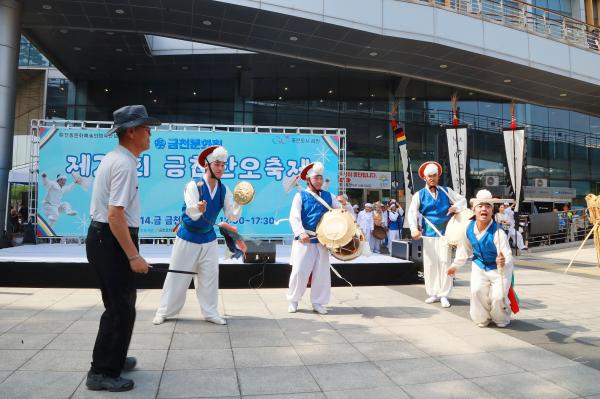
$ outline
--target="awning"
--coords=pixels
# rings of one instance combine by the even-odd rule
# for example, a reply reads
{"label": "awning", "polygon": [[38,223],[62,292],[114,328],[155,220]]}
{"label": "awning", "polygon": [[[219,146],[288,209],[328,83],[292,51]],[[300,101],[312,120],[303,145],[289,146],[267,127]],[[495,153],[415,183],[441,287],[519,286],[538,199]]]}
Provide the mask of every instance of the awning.
{"label": "awning", "polygon": [[28,184],[30,181],[30,166],[31,165],[27,164],[9,171],[9,183],[19,183]]}

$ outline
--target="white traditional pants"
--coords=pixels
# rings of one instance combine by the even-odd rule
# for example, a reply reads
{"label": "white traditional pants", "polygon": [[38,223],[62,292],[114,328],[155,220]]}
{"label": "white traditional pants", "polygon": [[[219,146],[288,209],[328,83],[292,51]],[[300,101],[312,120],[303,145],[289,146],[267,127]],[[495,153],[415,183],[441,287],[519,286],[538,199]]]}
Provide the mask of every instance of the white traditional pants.
{"label": "white traditional pants", "polygon": [[369,246],[370,250],[372,248],[371,243],[373,239],[372,234],[372,230],[365,231],[363,230],[364,235],[365,237],[365,241]]}
{"label": "white traditional pants", "polygon": [[331,290],[331,281],[329,255],[328,250],[321,244],[304,244],[297,240],[292,243],[292,253],[290,261],[292,268],[289,283],[289,287],[287,298],[288,302],[299,302],[305,292],[310,274],[312,273],[311,288],[311,303],[323,305],[329,303]]}
{"label": "white traditional pants", "polygon": [[423,237],[423,257],[424,277],[426,293],[430,296],[447,297],[451,292],[453,280],[452,277],[447,275],[447,270],[451,261],[450,249],[445,239],[437,237]]}
{"label": "white traditional pants", "polygon": [[71,207],[70,203],[66,202],[62,202],[59,206],[53,205],[46,203],[43,204],[42,208],[46,216],[46,218],[50,226],[52,226],[56,223],[58,219],[60,214],[64,213],[69,214],[73,214],[74,212]]}
{"label": "white traditional pants", "polygon": [[515,239],[516,236],[516,242],[517,248],[521,249],[525,248],[523,237],[521,232],[517,230],[513,227],[512,226],[509,230],[509,236],[513,243],[514,245]]}
{"label": "white traditional pants", "polygon": [[504,267],[504,292],[502,292],[502,283],[500,273],[497,269],[485,271],[472,262],[471,281],[471,290],[470,313],[471,319],[476,323],[486,323],[492,321],[497,324],[509,324],[511,311],[507,297],[511,282],[513,270],[512,264]]}
{"label": "white traditional pants", "polygon": [[206,318],[219,316],[218,307],[219,264],[217,240],[208,243],[198,244],[177,238],[173,248],[169,269],[196,272],[195,276],[185,274],[167,273],[158,310],[155,316],[170,317],[177,315],[185,304],[186,294],[193,276],[197,297],[203,316]]}
{"label": "white traditional pants", "polygon": [[371,233],[369,236],[369,243],[370,247],[373,252],[380,252],[381,242],[382,240],[375,238]]}
{"label": "white traditional pants", "polygon": [[388,242],[391,249],[391,242],[394,240],[398,240],[400,239],[399,230],[388,230],[387,234],[388,236]]}

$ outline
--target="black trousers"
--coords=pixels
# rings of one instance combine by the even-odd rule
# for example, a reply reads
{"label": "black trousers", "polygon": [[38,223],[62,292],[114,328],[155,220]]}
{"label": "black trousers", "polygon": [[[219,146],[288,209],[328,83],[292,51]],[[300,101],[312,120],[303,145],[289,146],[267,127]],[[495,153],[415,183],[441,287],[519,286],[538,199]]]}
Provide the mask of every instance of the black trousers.
{"label": "black trousers", "polygon": [[[136,314],[135,305],[136,299],[135,278],[126,255],[107,225],[93,221],[89,228],[86,243],[87,259],[98,275],[105,310],[101,317],[97,336],[93,352],[91,371],[112,377],[116,377],[120,375],[125,361],[133,330]],[[139,250],[137,232],[130,229],[130,233],[135,244]]]}

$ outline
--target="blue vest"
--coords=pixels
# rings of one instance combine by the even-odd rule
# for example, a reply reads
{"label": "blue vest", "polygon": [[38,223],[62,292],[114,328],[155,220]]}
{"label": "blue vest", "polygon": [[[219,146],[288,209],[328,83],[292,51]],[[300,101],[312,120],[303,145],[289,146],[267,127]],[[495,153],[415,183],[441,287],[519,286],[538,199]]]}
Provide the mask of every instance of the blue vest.
{"label": "blue vest", "polygon": [[[448,210],[451,206],[447,193],[447,187],[442,187],[446,192],[443,191],[437,187],[437,198],[434,199],[427,187],[425,187],[419,191],[420,207],[418,211],[430,221],[438,230],[444,236],[446,226],[452,215],[447,215]],[[438,235],[424,219],[422,222],[423,236],[430,237],[438,237]]]}
{"label": "blue vest", "polygon": [[182,209],[181,224],[176,236],[189,242],[200,244],[211,242],[216,239],[216,234],[214,230],[214,225],[221,210],[223,210],[226,191],[225,186],[219,181],[214,199],[211,198],[208,184],[201,178],[194,178],[195,183],[204,182],[202,186],[198,188],[200,199],[207,201],[207,207],[205,213],[197,220],[192,220],[186,213],[186,204],[184,203]]}
{"label": "blue vest", "polygon": [[493,270],[497,268],[496,262],[497,250],[493,240],[498,227],[496,222],[492,220],[491,224],[483,235],[480,240],[477,240],[474,230],[475,226],[475,221],[471,221],[467,228],[467,237],[473,249],[473,261],[477,266],[486,271]]}
{"label": "blue vest", "polygon": [[[302,202],[301,219],[304,230],[309,230],[315,232],[318,224],[322,217],[328,210],[325,206],[324,206],[307,191],[301,191],[300,193]],[[330,206],[332,206],[332,197],[330,193],[326,191],[320,191],[321,198]],[[310,243],[318,243],[317,238],[312,238]]]}
{"label": "blue vest", "polygon": [[[400,223],[402,220],[402,218],[399,214],[396,221],[391,221],[389,218],[389,212],[391,211],[388,211],[388,226],[389,230],[399,230]],[[396,213],[398,213],[397,211]]]}

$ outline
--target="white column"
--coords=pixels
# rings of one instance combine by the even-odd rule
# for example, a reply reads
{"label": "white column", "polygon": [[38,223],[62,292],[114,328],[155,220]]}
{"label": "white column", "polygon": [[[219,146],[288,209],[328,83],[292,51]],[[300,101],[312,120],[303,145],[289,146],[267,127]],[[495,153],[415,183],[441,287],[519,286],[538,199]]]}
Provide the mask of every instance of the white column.
{"label": "white column", "polygon": [[20,26],[21,6],[20,2],[13,0],[0,0],[0,224],[1,228],[4,228],[7,215],[6,202],[8,187],[8,175],[12,165],[12,161],[14,126],[17,80],[18,59],[20,44]]}

